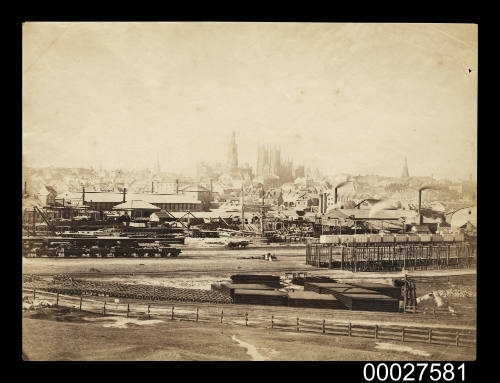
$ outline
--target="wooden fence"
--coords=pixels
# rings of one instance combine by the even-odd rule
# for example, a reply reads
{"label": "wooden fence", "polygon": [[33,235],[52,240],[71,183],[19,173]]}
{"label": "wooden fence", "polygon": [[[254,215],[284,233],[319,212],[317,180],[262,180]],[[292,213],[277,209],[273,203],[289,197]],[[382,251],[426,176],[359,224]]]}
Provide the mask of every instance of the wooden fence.
{"label": "wooden fence", "polygon": [[28,296],[46,301],[56,306],[68,307],[82,311],[108,315],[149,318],[159,318],[172,320],[239,325],[255,328],[261,328],[308,333],[343,336],[360,337],[407,342],[415,342],[462,347],[476,347],[476,330],[453,328],[442,328],[382,325],[368,325],[342,321],[326,320],[303,318],[280,315],[271,315],[267,317],[262,315],[236,314],[216,306],[192,306],[188,305],[174,306],[154,306],[150,304],[131,303],[116,303],[105,300],[101,301],[31,289],[23,289],[23,297]]}

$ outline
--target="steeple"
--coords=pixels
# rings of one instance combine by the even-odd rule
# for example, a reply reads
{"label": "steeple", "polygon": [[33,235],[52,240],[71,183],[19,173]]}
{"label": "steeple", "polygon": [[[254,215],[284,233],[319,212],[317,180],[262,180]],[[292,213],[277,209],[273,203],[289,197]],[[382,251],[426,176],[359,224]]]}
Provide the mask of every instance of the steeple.
{"label": "steeple", "polygon": [[233,131],[230,143],[228,150],[226,166],[227,170],[232,173],[236,173],[238,170],[238,157],[236,140],[236,136],[234,131]]}
{"label": "steeple", "polygon": [[407,162],[407,158],[405,156],[404,164],[402,172],[401,178],[409,178],[409,174]]}

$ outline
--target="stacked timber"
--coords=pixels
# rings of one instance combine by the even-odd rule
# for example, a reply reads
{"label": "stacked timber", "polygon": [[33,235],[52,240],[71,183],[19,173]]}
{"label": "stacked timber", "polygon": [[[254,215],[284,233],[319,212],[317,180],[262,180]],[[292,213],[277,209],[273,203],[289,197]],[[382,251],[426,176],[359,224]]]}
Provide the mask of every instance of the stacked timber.
{"label": "stacked timber", "polygon": [[431,238],[432,242],[442,242],[443,240],[443,236],[439,234],[432,234]]}
{"label": "stacked timber", "polygon": [[280,277],[278,276],[269,275],[249,274],[238,274],[233,276],[232,274],[231,279],[234,284],[263,284],[275,288],[281,288],[280,281]]}
{"label": "stacked timber", "polygon": [[390,285],[380,283],[364,282],[358,282],[354,283],[351,283],[353,286],[373,291],[383,295],[388,296],[395,299],[401,299],[401,288]]}
{"label": "stacked timber", "polygon": [[352,288],[353,286],[349,284],[329,282],[325,283],[309,282],[305,282],[304,285],[304,291],[310,291],[315,292],[321,294],[332,294],[327,290],[330,288]]}
{"label": "stacked timber", "polygon": [[287,300],[288,296],[287,293],[278,291],[255,290],[239,289],[234,290],[234,303],[237,304],[269,305],[276,306],[287,306]]}
{"label": "stacked timber", "polygon": [[336,293],[335,297],[345,305],[348,309],[353,310],[372,311],[395,312],[399,312],[399,300],[382,295],[376,294],[364,294],[340,293]]}
{"label": "stacked timber", "polygon": [[375,295],[379,295],[380,294],[375,291],[361,288],[357,287],[350,285],[352,286],[344,287],[339,287],[335,286],[327,287],[322,287],[321,289],[321,293],[324,294],[332,294],[336,296],[338,296],[335,294],[360,294],[367,295],[371,294]]}
{"label": "stacked timber", "polygon": [[274,289],[275,288],[262,284],[237,284],[227,283],[223,283],[219,285],[221,286],[219,291],[224,295],[233,298],[234,296],[234,291],[238,289],[239,290],[252,290],[273,291]]}
{"label": "stacked timber", "polygon": [[443,237],[443,241],[446,242],[453,242],[454,240],[454,235],[452,234],[443,234],[442,237]]}
{"label": "stacked timber", "polygon": [[311,276],[309,277],[293,277],[292,279],[292,283],[296,285],[305,286],[303,285],[307,282],[318,283],[333,283],[336,281],[335,280],[329,277],[325,276]]}
{"label": "stacked timber", "polygon": [[324,244],[328,243],[329,244],[339,244],[340,242],[340,236],[338,235],[321,235],[319,241],[319,243]]}
{"label": "stacked timber", "polygon": [[322,309],[346,309],[345,305],[332,295],[319,294],[315,292],[311,291],[297,291],[293,292],[288,292],[288,306],[291,307],[317,308]]}

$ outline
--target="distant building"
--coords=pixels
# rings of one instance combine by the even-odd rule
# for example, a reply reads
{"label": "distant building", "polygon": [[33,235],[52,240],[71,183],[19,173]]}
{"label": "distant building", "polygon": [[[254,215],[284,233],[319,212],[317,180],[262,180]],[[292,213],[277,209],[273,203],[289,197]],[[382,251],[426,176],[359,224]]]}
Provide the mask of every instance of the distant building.
{"label": "distant building", "polygon": [[257,177],[265,178],[272,177],[278,177],[280,183],[292,182],[294,178],[293,171],[293,163],[289,160],[282,160],[280,148],[262,145],[258,147],[257,168]]}
{"label": "distant building", "polygon": [[404,164],[402,172],[401,178],[406,179],[410,177],[409,174],[407,162],[407,158],[405,156]]}
{"label": "distant building", "polygon": [[100,211],[109,211],[118,205],[130,201],[140,201],[151,204],[160,209],[171,211],[203,211],[203,204],[197,197],[197,193],[175,194],[143,193],[128,193],[125,191],[121,193],[91,192],[71,193],[70,200],[73,206],[87,206],[93,210]]}
{"label": "distant building", "polygon": [[235,132],[233,132],[232,135],[231,141],[228,149],[227,156],[226,165],[226,169],[230,174],[234,174],[238,172],[238,156],[236,140]]}
{"label": "distant building", "polygon": [[303,165],[299,165],[301,166],[297,166],[294,173],[294,178],[304,178],[305,176],[305,169]]}

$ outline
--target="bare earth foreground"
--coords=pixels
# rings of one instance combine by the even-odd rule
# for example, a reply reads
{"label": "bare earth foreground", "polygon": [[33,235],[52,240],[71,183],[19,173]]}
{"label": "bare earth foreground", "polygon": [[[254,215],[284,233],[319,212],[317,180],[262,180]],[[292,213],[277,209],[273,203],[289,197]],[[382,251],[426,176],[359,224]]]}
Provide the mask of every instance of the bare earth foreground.
{"label": "bare earth foreground", "polygon": [[417,343],[413,344],[372,339],[297,333],[266,329],[255,329],[238,326],[161,320],[142,320],[134,318],[112,317],[102,317],[95,314],[64,309],[46,309],[23,314],[23,351],[27,359],[40,361],[81,360],[138,360],[203,361],[208,360],[249,361],[253,360],[264,361],[301,360],[305,361],[388,360],[475,360],[475,351],[459,347],[447,347]]}
{"label": "bare earth foreground", "polygon": [[[299,360],[310,361],[333,360],[475,360],[476,348],[471,348],[354,337],[303,333],[223,324],[180,321],[161,318],[152,320],[133,318],[106,316],[65,308],[46,308],[23,312],[23,353],[28,360],[217,360],[262,361]],[[64,272],[81,278],[130,283],[155,284],[164,286],[209,289],[211,283],[227,280],[231,274],[252,272],[281,275],[288,271],[307,271],[309,275],[328,275],[334,278],[378,278],[380,282],[404,275],[400,273],[353,273],[345,271],[320,269],[305,264],[304,248],[295,248],[231,250],[219,249],[184,249],[179,258],[151,259],[79,259],[23,258],[23,274],[53,275]],[[475,326],[476,298],[459,295],[465,287],[465,277],[475,274],[475,270],[437,270],[412,272],[410,276],[426,276],[455,275],[447,282],[430,281],[417,283],[417,295],[425,298],[418,307],[435,306],[438,298],[442,300],[441,309],[452,306],[459,315],[433,316],[406,316],[400,313],[377,313],[297,309],[292,313],[324,319],[332,316],[339,319],[380,323],[417,321],[423,325]],[[279,309],[228,305],[223,310],[236,311],[241,315],[258,313],[269,316]],[[278,259],[272,262],[249,258],[269,252],[275,254]],[[467,284],[475,291],[475,283],[469,277]],[[122,299],[121,303],[139,303],[131,299]],[[436,298],[426,297],[430,292]],[[164,303],[155,301],[154,306]],[[289,312],[290,308],[279,308]]]}

